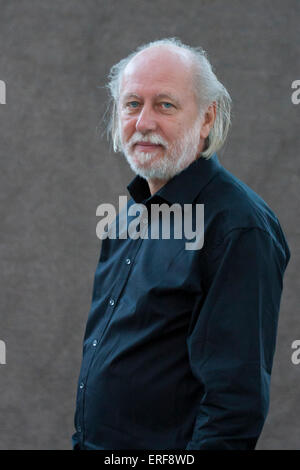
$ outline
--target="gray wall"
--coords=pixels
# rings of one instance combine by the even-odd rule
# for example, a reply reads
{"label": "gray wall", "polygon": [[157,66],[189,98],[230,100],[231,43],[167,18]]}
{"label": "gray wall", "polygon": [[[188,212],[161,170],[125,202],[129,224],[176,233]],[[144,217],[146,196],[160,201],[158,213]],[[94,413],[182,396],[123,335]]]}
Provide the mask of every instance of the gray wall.
{"label": "gray wall", "polygon": [[186,0],[118,0],[87,0],[83,2],[67,0],[0,0],[0,79],[6,83],[6,104],[0,104],[1,220],[0,339],[6,342],[6,365],[0,365],[0,449],[69,449],[73,425],[76,388],[81,359],[82,338],[90,306],[94,273],[99,256],[100,242],[96,236],[96,207],[102,202],[117,203],[119,195],[127,194],[126,185],[134,176],[121,154],[114,155],[104,137],[99,134],[99,123],[105,108],[106,93],[103,87],[110,67],[141,43],[168,36],[177,36],[191,45],[200,45],[206,49],[218,75],[230,92],[233,100],[233,123],[229,138],[219,157],[223,165],[262,196],[279,217],[292,253],[285,279],[272,379],[270,411],[257,449],[299,449],[300,419],[299,391],[300,387],[300,367],[291,363],[291,343],[300,337],[299,310],[299,237],[300,233],[299,212],[299,125],[300,107],[291,102],[291,82],[300,78],[299,57],[299,0]]}

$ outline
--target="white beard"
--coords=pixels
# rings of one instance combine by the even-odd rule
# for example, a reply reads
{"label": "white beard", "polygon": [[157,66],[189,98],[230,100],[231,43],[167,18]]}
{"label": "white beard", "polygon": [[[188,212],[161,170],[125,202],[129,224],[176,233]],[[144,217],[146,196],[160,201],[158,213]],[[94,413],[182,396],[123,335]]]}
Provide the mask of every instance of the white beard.
{"label": "white beard", "polygon": [[[146,136],[139,132],[134,133],[130,140],[125,144],[121,142],[123,152],[132,170],[138,175],[146,179],[156,179],[169,180],[189,165],[196,157],[200,136],[199,134],[201,122],[198,118],[193,127],[187,131],[184,135],[176,140],[171,146],[157,134],[153,134]],[[134,151],[135,160],[131,150],[132,144],[139,141],[145,141],[163,145],[165,149],[164,155],[160,158],[153,161],[153,163],[145,167],[142,165],[154,157],[156,153],[147,153],[139,151]]]}

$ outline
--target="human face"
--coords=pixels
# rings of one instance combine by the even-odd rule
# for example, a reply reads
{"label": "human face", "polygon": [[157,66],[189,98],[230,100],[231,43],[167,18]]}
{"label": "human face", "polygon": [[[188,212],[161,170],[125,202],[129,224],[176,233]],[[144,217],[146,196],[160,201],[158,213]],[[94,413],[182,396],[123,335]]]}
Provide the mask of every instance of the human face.
{"label": "human face", "polygon": [[191,61],[182,53],[162,46],[148,49],[135,56],[125,69],[122,80],[118,112],[119,116],[119,126],[122,148],[127,160],[134,171],[147,179],[156,178],[165,180],[169,179],[191,163],[198,155],[201,144],[200,131],[202,122],[193,88]]}

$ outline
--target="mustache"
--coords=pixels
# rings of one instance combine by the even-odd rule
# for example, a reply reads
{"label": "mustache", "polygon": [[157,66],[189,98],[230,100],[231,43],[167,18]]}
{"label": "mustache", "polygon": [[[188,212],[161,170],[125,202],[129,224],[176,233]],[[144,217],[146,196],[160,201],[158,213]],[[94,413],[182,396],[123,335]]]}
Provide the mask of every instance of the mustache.
{"label": "mustache", "polygon": [[152,134],[144,135],[140,132],[136,132],[127,143],[131,146],[139,142],[143,142],[152,143],[157,145],[161,145],[166,148],[168,148],[168,144],[160,135],[156,134]]}

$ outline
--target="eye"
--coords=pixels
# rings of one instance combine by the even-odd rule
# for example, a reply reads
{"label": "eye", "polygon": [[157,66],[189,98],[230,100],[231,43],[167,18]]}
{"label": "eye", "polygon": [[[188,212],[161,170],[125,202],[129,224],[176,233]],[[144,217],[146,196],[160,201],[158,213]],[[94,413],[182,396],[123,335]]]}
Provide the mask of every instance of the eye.
{"label": "eye", "polygon": [[163,102],[161,103],[160,103],[163,108],[166,109],[170,109],[175,106],[171,103],[167,102]]}
{"label": "eye", "polygon": [[132,101],[127,103],[126,102],[126,107],[128,107],[132,109],[136,109],[139,105],[139,102],[137,101]]}

